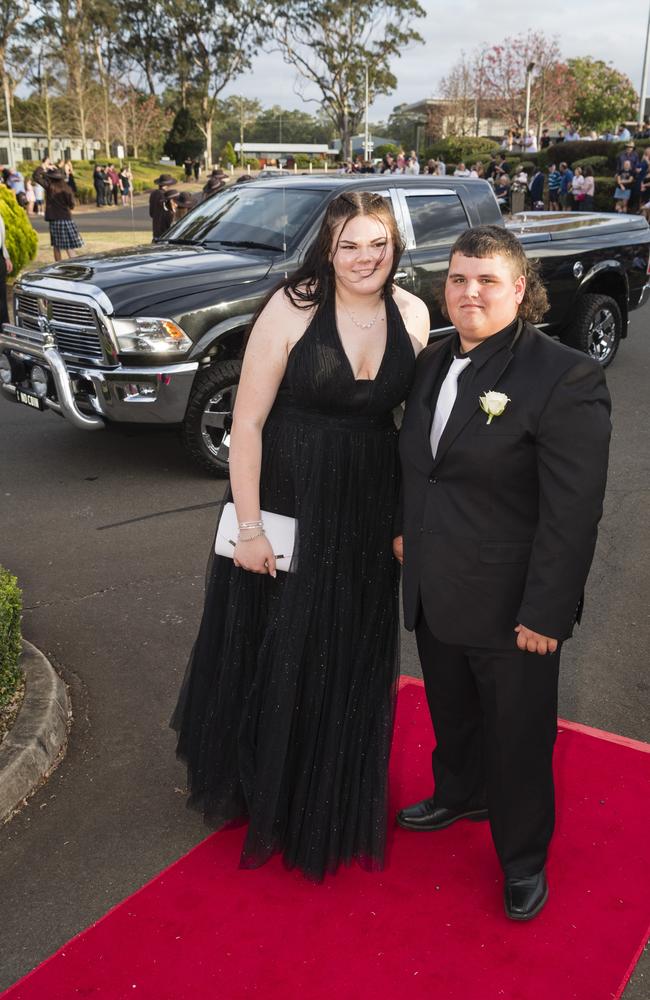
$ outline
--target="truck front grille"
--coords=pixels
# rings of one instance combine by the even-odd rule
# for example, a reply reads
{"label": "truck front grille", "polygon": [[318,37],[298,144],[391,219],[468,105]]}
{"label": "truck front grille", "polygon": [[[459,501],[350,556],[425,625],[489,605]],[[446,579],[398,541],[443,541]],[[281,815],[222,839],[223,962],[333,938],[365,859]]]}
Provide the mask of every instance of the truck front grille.
{"label": "truck front grille", "polygon": [[51,332],[61,355],[81,361],[96,361],[104,359],[104,351],[101,344],[97,313],[89,305],[52,299],[20,291],[16,297],[16,325],[42,333]]}

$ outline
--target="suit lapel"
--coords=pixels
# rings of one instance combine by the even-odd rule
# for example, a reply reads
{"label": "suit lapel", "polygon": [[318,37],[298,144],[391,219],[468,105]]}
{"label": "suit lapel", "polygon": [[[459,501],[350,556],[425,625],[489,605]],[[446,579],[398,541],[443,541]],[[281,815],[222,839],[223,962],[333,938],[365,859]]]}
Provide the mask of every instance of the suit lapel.
{"label": "suit lapel", "polygon": [[513,358],[513,351],[509,348],[504,351],[500,351],[490,359],[478,370],[472,366],[467,378],[460,388],[459,394],[443,432],[437,450],[434,467],[438,466],[451,445],[474,415],[480,409],[479,398],[484,392],[494,390]]}

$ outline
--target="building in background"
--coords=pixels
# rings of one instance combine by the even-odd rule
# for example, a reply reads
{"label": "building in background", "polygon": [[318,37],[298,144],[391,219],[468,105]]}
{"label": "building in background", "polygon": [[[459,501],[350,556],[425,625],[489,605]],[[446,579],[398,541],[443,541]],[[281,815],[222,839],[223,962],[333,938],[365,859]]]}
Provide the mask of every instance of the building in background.
{"label": "building in background", "polygon": [[420,120],[424,128],[425,140],[427,144],[449,136],[479,136],[493,138],[501,138],[510,126],[502,119],[490,113],[490,108],[475,102],[456,102],[441,98],[427,98],[402,108],[402,113],[407,113]]}
{"label": "building in background", "polygon": [[267,165],[284,165],[298,157],[306,157],[314,160],[319,159],[333,159],[337,154],[337,150],[330,147],[325,143],[280,143],[258,142],[239,142],[234,145],[234,150],[238,157],[243,153],[244,158],[255,158],[259,160],[262,166]]}
{"label": "building in background", "polygon": [[[20,161],[33,161],[37,163],[48,155],[54,161],[61,159],[74,161],[79,160],[91,160],[95,158],[96,153],[101,147],[101,142],[94,140],[88,140],[84,146],[80,137],[62,136],[52,136],[51,146],[48,146],[47,136],[41,133],[31,133],[13,132],[13,158],[16,163]],[[9,133],[5,131],[0,131],[0,167],[11,162]]]}

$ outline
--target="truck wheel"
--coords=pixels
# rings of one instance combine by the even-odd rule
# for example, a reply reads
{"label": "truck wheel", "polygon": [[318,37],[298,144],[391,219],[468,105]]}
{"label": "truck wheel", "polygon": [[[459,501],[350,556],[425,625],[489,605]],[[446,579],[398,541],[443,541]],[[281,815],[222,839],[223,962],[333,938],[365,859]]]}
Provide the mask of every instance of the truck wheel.
{"label": "truck wheel", "polygon": [[611,363],[618,349],[622,335],[623,323],[620,307],[614,299],[608,296],[588,292],[582,296],[577,305],[576,316],[567,332],[566,343],[586,353],[604,367]]}
{"label": "truck wheel", "polygon": [[232,411],[241,369],[241,361],[225,361],[199,372],[194,382],[181,432],[184,447],[192,458],[203,470],[222,477],[228,477],[229,434],[232,420]]}

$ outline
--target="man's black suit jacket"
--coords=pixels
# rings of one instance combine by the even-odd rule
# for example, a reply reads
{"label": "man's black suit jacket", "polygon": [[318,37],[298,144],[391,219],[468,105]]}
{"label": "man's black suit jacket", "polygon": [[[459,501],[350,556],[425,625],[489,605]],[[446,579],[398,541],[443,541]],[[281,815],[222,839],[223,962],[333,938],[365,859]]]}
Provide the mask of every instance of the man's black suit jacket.
{"label": "man's black suit jacket", "polygon": [[[441,373],[449,359],[453,334],[427,347],[418,357],[415,382],[408,399],[401,431],[402,495],[396,533],[404,536],[403,595],[406,628],[415,628],[421,608],[431,631],[441,642],[500,649],[515,647],[517,623],[561,641],[571,636],[594,551],[605,489],[610,431],[610,399],[601,367],[587,356],[555,342],[529,324],[520,324],[517,337],[477,369],[470,365],[433,461],[429,436]],[[489,423],[479,404],[479,395],[493,389],[511,398],[503,414]]]}

